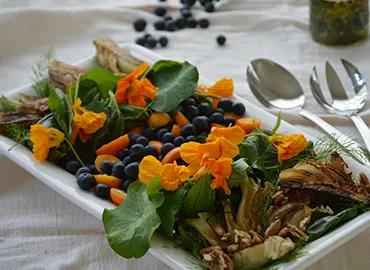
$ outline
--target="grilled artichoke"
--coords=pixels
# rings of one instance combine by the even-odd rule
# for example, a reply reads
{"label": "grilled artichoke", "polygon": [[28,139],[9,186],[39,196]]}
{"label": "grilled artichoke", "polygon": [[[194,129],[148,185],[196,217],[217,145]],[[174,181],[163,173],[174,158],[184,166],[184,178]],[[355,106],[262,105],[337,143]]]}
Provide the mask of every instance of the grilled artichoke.
{"label": "grilled artichoke", "polygon": [[315,191],[326,192],[361,202],[369,202],[370,197],[367,191],[352,179],[352,173],[348,170],[348,166],[339,155],[338,153],[333,153],[331,157],[331,163],[322,163],[310,161],[301,162],[293,168],[282,171],[279,176],[278,181],[278,185],[292,189],[314,190]]}
{"label": "grilled artichoke", "polygon": [[76,82],[79,75],[82,74],[82,75],[86,73],[88,71],[83,69],[67,64],[63,62],[54,60],[51,64],[48,71],[49,73],[49,80],[50,84],[62,90],[65,90],[67,86]]}

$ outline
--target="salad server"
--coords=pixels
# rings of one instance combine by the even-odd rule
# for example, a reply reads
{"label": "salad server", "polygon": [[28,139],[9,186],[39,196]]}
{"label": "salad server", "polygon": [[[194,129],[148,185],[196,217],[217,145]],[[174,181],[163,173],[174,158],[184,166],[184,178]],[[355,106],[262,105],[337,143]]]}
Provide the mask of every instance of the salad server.
{"label": "salad server", "polygon": [[[337,129],[316,115],[304,109],[305,98],[303,90],[296,78],[288,71],[280,65],[268,59],[255,59],[248,65],[246,74],[247,80],[253,93],[260,102],[267,108],[277,108],[283,110],[288,110],[297,108],[301,108],[299,114],[313,122],[320,127],[323,131],[336,140],[341,146],[346,145],[345,149],[347,153],[363,165],[370,166],[370,153],[359,144],[345,135]],[[363,153],[363,155],[359,156],[351,154],[352,151]]]}
{"label": "salad server", "polygon": [[370,150],[370,129],[358,114],[359,111],[363,108],[367,101],[368,97],[368,89],[366,81],[363,76],[355,66],[346,60],[340,59],[349,77],[356,95],[349,99],[344,88],[336,72],[330,63],[326,61],[326,77],[332,100],[331,104],[325,99],[317,76],[316,67],[314,67],[310,79],[310,85],[314,96],[318,103],[329,113],[347,116],[349,118],[354,122],[364,141],[368,150]]}

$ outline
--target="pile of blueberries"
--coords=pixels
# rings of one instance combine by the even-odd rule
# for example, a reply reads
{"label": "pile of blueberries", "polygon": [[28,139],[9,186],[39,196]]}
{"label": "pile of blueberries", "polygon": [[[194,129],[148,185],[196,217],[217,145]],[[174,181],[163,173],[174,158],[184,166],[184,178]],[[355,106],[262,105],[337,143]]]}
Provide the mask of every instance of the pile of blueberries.
{"label": "pile of blueberries", "polygon": [[[176,147],[180,147],[184,143],[189,142],[204,141],[211,129],[211,124],[218,124],[229,127],[235,125],[235,119],[231,116],[225,116],[225,113],[232,113],[238,116],[243,116],[247,110],[241,102],[234,102],[227,98],[223,98],[219,101],[217,109],[213,110],[209,100],[206,99],[201,102],[192,97],[184,101],[181,105],[181,111],[190,123],[182,127],[181,136],[175,137],[171,132],[173,122],[157,129],[146,127],[143,135],[136,133],[130,134],[130,144],[128,148],[123,149],[119,152],[118,157],[121,161],[114,164],[109,161],[103,161],[99,168],[102,174],[111,175],[123,180],[122,190],[127,191],[128,186],[138,178],[140,161],[147,155],[151,155],[161,161],[164,156]],[[67,165],[67,170],[76,176],[79,187],[84,190],[89,190],[94,187],[94,192],[98,197],[109,198],[109,186],[102,184],[96,184],[93,174],[100,174],[93,165],[88,165],[82,168],[77,161],[70,161]],[[155,146],[149,145],[149,141],[161,141],[163,145],[159,154]],[[177,160],[177,165],[188,165],[181,159]]]}
{"label": "pile of blueberries", "polygon": [[[204,18],[197,20],[193,17],[191,10],[192,6],[198,1],[194,0],[181,0],[183,7],[179,9],[180,17],[176,18],[166,15],[167,11],[166,8],[159,6],[154,8],[153,13],[161,18],[153,23],[154,28],[158,31],[167,31],[171,32],[182,29],[186,28],[195,28],[198,26],[201,28],[208,28],[210,24],[208,19]],[[146,46],[150,48],[155,48],[158,42],[162,47],[166,47],[168,43],[168,38],[164,36],[160,36],[158,40],[148,33],[143,36],[137,38],[135,42],[142,46]],[[141,32],[145,30],[147,23],[144,19],[138,17],[133,23],[134,28],[137,32]],[[204,7],[205,12],[214,12],[215,10],[212,0],[199,0],[200,4]],[[223,35],[219,35],[216,39],[217,43],[221,46],[225,44],[226,39]],[[164,0],[159,2],[165,2]]]}

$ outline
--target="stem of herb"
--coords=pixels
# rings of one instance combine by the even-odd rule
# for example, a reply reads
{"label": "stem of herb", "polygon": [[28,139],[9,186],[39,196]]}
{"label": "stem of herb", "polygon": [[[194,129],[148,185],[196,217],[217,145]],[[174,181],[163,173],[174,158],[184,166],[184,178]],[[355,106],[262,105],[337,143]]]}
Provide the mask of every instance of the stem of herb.
{"label": "stem of herb", "polygon": [[85,166],[85,164],[84,164],[75,150],[73,146],[68,139],[64,138],[66,139],[64,139],[67,144],[68,144],[75,156],[79,163],[83,166]]}
{"label": "stem of herb", "polygon": [[79,74],[77,79],[75,91],[74,96],[74,101],[73,99],[74,103],[77,99],[78,97],[79,86],[80,82],[81,74]]}
{"label": "stem of herb", "polygon": [[279,112],[277,117],[277,121],[273,129],[271,130],[275,133],[277,131],[280,126],[281,122],[281,112]]}

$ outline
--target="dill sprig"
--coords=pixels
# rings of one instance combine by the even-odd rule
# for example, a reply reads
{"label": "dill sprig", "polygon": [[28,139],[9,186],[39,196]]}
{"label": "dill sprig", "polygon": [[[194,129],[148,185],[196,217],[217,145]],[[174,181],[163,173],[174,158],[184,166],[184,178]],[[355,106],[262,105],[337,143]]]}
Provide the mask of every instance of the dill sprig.
{"label": "dill sprig", "polygon": [[181,247],[190,253],[188,257],[187,255],[185,259],[189,269],[207,269],[201,262],[203,257],[200,253],[200,250],[205,247],[202,235],[196,230],[192,229],[191,227],[189,232],[181,226],[180,225],[178,229],[181,236]]}
{"label": "dill sprig", "polygon": [[49,97],[49,86],[50,88],[49,82],[48,69],[52,62],[55,58],[55,51],[54,46],[51,46],[42,54],[36,64],[36,66],[32,67],[33,77],[32,79],[33,81],[32,87],[38,95],[45,97]]}
{"label": "dill sprig", "polygon": [[330,157],[333,152],[338,152],[341,156],[345,156],[353,158],[357,160],[357,161],[366,160],[370,161],[370,153],[367,149],[357,147],[349,140],[339,143],[338,140],[339,136],[331,135],[321,134],[318,138],[314,144],[314,148],[316,155],[312,160],[321,161],[327,161]]}
{"label": "dill sprig", "polygon": [[20,144],[25,144],[25,143],[29,138],[29,129],[19,124],[16,124],[12,123],[8,128],[7,132],[7,136],[16,142],[8,151],[9,151],[17,145]]}

